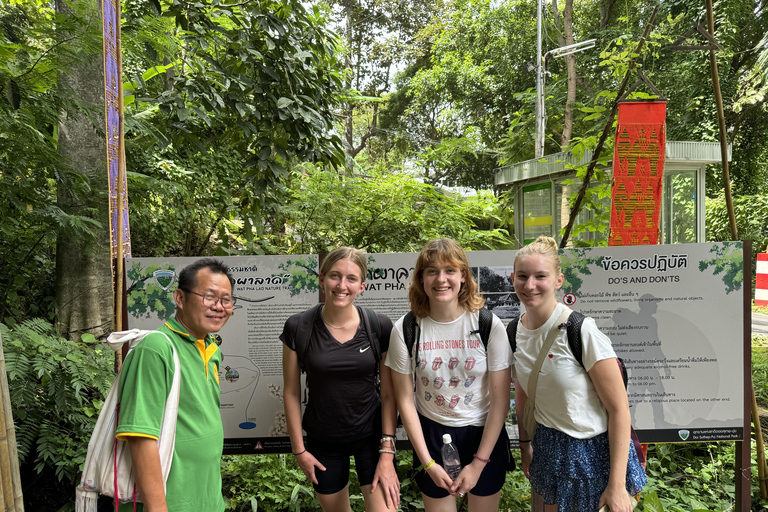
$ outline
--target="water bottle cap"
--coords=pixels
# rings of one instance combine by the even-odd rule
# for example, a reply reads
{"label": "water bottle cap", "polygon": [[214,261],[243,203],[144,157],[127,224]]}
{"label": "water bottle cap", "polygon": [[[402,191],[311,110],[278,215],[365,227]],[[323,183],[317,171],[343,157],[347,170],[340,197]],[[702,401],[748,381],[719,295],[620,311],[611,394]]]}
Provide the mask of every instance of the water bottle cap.
{"label": "water bottle cap", "polygon": [[452,438],[450,434],[444,434],[442,439],[444,444],[448,444],[452,443]]}

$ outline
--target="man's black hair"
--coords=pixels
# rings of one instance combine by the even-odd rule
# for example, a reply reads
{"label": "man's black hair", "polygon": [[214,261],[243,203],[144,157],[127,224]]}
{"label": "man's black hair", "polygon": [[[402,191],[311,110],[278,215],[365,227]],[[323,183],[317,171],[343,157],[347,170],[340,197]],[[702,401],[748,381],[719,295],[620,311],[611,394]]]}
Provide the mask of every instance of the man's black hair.
{"label": "man's black hair", "polygon": [[211,258],[204,258],[194,262],[183,269],[180,273],[178,279],[178,288],[184,291],[194,289],[197,285],[197,274],[199,270],[206,268],[215,274],[221,274],[226,275],[234,292],[234,280],[227,266],[222,261]]}

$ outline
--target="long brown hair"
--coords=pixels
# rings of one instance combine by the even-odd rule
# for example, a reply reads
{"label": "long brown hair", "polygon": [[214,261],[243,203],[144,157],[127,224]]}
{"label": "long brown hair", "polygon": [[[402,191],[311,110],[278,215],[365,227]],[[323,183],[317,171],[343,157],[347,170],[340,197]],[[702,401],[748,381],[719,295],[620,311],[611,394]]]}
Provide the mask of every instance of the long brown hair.
{"label": "long brown hair", "polygon": [[366,280],[367,274],[367,260],[365,254],[358,249],[350,247],[340,247],[333,250],[324,258],[320,268],[320,274],[325,274],[330,271],[334,264],[339,261],[345,259],[349,259],[358,266],[361,272],[361,281],[363,284]]}
{"label": "long brown hair", "polygon": [[422,318],[428,316],[430,312],[429,299],[423,288],[423,272],[429,266],[435,263],[440,263],[454,267],[460,270],[465,280],[461,287],[458,298],[460,305],[469,312],[480,310],[486,301],[478,293],[478,288],[470,268],[465,252],[457,242],[449,238],[441,238],[430,241],[424,246],[419,255],[414,269],[413,280],[409,288],[409,300],[411,309],[417,317]]}

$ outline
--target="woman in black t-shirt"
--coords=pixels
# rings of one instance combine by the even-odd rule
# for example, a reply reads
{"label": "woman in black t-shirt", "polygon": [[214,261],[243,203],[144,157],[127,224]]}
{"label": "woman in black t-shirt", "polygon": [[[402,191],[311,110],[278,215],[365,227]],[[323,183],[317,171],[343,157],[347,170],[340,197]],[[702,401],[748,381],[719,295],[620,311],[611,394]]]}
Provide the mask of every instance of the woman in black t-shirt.
{"label": "woman in black t-shirt", "polygon": [[[356,469],[367,511],[381,512],[398,509],[400,486],[394,466],[395,447],[394,442],[397,412],[389,367],[379,364],[375,354],[386,355],[392,324],[387,316],[377,315],[380,328],[379,342],[380,350],[372,350],[370,321],[366,322],[363,310],[354,305],[354,298],[364,290],[367,267],[365,255],[357,249],[345,247],[333,250],[324,260],[320,269],[319,284],[325,295],[325,302],[314,317],[308,344],[302,360],[307,373],[309,396],[304,417],[301,421],[301,391],[300,370],[295,337],[303,312],[292,316],[286,322],[280,338],[283,342],[284,409],[293,453],[306,476],[312,483],[323,511],[351,511],[348,491],[350,456],[355,456]],[[376,388],[376,377],[380,375],[380,394]],[[307,434],[306,446],[302,435],[302,426]]]}

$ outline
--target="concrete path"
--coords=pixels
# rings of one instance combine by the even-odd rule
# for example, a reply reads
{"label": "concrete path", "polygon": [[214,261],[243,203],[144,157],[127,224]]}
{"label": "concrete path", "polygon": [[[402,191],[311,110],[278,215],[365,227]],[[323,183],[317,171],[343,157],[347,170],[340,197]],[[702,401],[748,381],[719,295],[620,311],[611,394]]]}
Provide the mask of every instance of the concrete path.
{"label": "concrete path", "polygon": [[752,334],[768,334],[768,315],[752,312]]}

